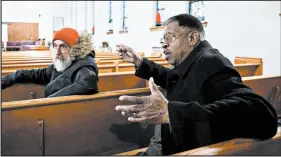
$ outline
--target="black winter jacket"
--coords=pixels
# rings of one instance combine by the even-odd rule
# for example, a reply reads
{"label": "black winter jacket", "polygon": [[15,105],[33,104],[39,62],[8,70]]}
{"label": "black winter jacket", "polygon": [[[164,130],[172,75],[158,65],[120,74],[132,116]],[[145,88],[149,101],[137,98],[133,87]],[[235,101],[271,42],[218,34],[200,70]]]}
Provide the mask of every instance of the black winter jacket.
{"label": "black winter jacket", "polygon": [[73,95],[93,94],[98,92],[98,69],[93,57],[93,55],[89,55],[85,58],[73,61],[71,66],[69,66],[66,70],[62,72],[58,72],[55,68],[53,64],[52,64],[47,68],[27,70],[18,70],[14,73],[6,75],[2,78],[2,90],[17,83],[31,83],[45,85],[45,97],[53,97]]}
{"label": "black winter jacket", "polygon": [[172,70],[155,63],[144,58],[141,64],[137,67],[135,75],[148,80],[152,76],[156,84],[167,90],[168,108],[170,123],[168,124],[156,125],[155,134],[146,152],[141,153],[138,155],[169,155],[207,145],[235,138],[243,137],[248,138],[269,138],[274,136],[277,131],[277,114],[273,107],[262,97],[254,93],[250,88],[243,84],[240,74],[237,72],[231,62],[210,45],[207,41],[202,41],[180,65]]}

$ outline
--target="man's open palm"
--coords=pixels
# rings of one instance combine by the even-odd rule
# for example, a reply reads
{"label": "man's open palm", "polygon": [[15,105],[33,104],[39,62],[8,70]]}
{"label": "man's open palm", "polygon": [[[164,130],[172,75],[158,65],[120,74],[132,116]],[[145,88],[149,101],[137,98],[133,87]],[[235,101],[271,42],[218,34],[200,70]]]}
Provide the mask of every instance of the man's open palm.
{"label": "man's open palm", "polygon": [[140,96],[142,97],[134,96],[122,96],[118,99],[123,102],[128,102],[133,104],[131,105],[120,105],[116,106],[116,110],[121,111],[123,115],[128,116],[129,116],[128,120],[132,122],[142,122],[154,124],[167,123],[169,122],[168,117],[168,101],[164,96],[158,89],[155,83],[154,82],[153,78],[150,78],[149,83],[149,87],[151,91],[151,95],[149,96]]}

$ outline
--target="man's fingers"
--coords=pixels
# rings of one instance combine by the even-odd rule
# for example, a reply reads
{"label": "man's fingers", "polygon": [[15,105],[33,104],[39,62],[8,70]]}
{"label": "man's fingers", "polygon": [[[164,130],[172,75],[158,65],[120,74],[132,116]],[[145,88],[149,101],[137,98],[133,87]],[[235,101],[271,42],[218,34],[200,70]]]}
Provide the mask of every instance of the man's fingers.
{"label": "man's fingers", "polygon": [[119,48],[119,51],[126,52],[127,50],[126,46],[125,46],[121,44],[117,45],[117,48]]}
{"label": "man's fingers", "polygon": [[135,117],[130,117],[129,116],[128,121],[133,122],[137,122],[138,123],[143,122],[143,123],[148,119],[146,117],[142,117],[138,118],[139,117],[133,118]]}
{"label": "man's fingers", "polygon": [[118,52],[118,56],[120,57],[123,57],[123,54]]}
{"label": "man's fingers", "polygon": [[126,52],[128,56],[132,58],[133,57],[135,56],[135,53],[133,49],[128,47],[127,48],[127,52]]}
{"label": "man's fingers", "polygon": [[[121,54],[120,55],[122,54],[123,59],[125,55],[130,57],[131,58],[132,58],[136,55],[133,49],[127,46],[121,44],[117,44],[116,47],[117,52]],[[121,56],[118,57],[121,58]]]}
{"label": "man's fingers", "polygon": [[120,51],[120,47],[118,46],[116,46],[116,51]]}
{"label": "man's fingers", "polygon": [[142,106],[144,105],[119,105],[114,108],[118,111],[122,111],[125,112],[134,113],[142,111],[144,107]]}
{"label": "man's fingers", "polygon": [[123,44],[117,44],[116,47],[120,49],[120,47],[123,47]]}
{"label": "man's fingers", "polygon": [[134,115],[134,113],[122,111],[122,113],[121,111],[122,115],[130,117],[133,117]]}
{"label": "man's fingers", "polygon": [[146,102],[147,97],[143,97],[133,96],[120,96],[119,99],[120,101],[133,103],[134,104],[141,104]]}
{"label": "man's fingers", "polygon": [[121,44],[117,44],[116,47],[117,50],[120,51],[126,52],[131,51],[133,51],[133,49],[127,46]]}
{"label": "man's fingers", "polygon": [[151,93],[152,94],[156,94],[160,93],[160,92],[157,87],[155,83],[154,84],[154,80],[153,77],[150,77],[149,82],[149,86]]}

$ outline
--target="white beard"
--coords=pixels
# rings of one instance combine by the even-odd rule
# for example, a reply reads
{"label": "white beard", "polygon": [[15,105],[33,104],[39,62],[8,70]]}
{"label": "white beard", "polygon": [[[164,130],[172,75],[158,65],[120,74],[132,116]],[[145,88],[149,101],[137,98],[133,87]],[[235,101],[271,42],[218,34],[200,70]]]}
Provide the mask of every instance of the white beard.
{"label": "white beard", "polygon": [[72,60],[71,57],[68,57],[63,61],[55,57],[54,56],[53,63],[57,71],[61,72],[63,71],[67,68],[72,64]]}

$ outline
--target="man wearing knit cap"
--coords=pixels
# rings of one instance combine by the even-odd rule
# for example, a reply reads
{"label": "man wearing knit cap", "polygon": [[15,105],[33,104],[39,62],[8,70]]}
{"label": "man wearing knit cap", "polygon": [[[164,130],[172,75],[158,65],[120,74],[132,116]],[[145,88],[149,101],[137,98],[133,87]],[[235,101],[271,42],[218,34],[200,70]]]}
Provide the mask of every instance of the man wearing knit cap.
{"label": "man wearing knit cap", "polygon": [[45,97],[53,97],[73,95],[93,94],[98,92],[98,69],[96,64],[94,60],[95,54],[92,48],[91,37],[87,34],[83,34],[79,35],[77,31],[71,28],[63,28],[54,35],[52,43],[53,45],[52,55],[53,57],[53,64],[49,65],[49,67],[40,69],[24,70],[18,70],[14,73],[2,77],[2,90],[17,83],[33,83],[38,84],[45,85]]}

